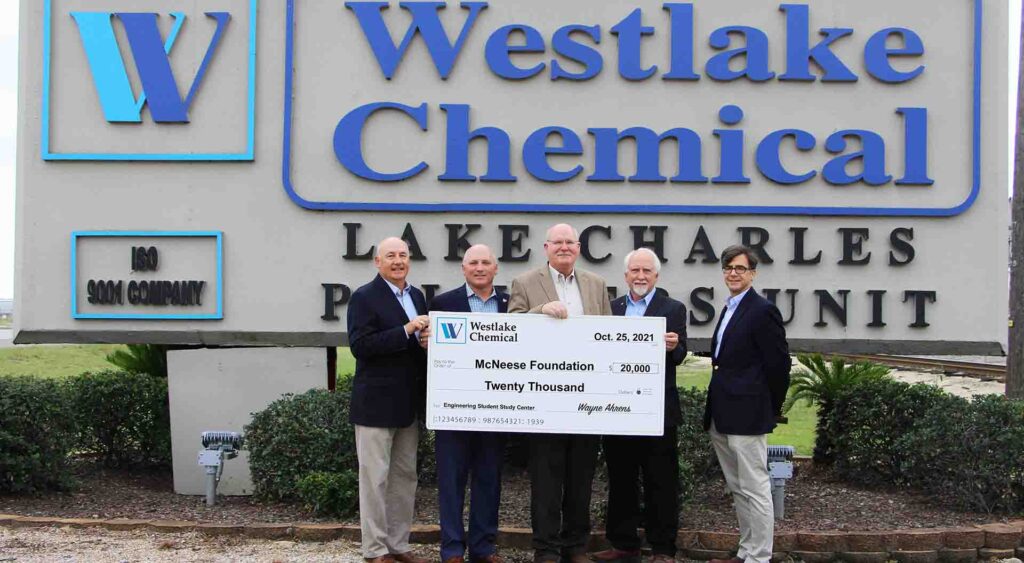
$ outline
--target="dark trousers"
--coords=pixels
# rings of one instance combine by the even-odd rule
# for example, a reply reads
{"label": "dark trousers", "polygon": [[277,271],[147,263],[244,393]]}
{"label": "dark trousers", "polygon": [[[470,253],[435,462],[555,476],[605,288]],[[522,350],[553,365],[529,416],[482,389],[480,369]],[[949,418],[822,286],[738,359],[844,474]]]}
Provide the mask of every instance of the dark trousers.
{"label": "dark trousers", "polygon": [[[438,430],[435,435],[435,441],[441,533],[441,560],[456,556],[464,556],[467,546],[470,557],[484,557],[494,553],[497,534],[501,484],[501,469],[504,445],[504,434],[485,432],[444,431]],[[471,495],[468,539],[463,526],[463,511],[467,481],[469,482]]]}
{"label": "dark trousers", "polygon": [[553,434],[536,434],[529,438],[529,470],[531,481],[531,516],[533,531],[533,546],[538,555],[564,556],[585,553],[586,544],[590,531],[590,511],[591,489],[600,439],[596,436]]}
{"label": "dark trousers", "polygon": [[[675,555],[679,516],[677,428],[667,427],[663,436],[604,436],[603,445],[607,463],[609,487],[606,530],[606,537],[617,550],[638,550],[642,545],[637,531],[642,524],[654,554]],[[641,518],[639,486],[643,484],[643,513]]]}

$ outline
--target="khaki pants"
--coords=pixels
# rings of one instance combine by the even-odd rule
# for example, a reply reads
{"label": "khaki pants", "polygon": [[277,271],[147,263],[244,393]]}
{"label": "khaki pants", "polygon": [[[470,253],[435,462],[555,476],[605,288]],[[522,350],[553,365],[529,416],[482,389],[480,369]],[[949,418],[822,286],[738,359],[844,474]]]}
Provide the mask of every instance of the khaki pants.
{"label": "khaki pants", "polygon": [[771,492],[771,483],[767,467],[767,435],[730,435],[718,433],[712,421],[709,433],[729,489],[732,493],[739,523],[740,537],[737,557],[749,563],[767,563],[772,556],[774,526],[774,516]]}
{"label": "khaki pants", "polygon": [[406,428],[380,428],[355,425],[356,446],[359,465],[359,502],[363,557],[373,558],[388,554],[398,554],[412,551],[408,541],[414,514],[414,504],[417,485],[416,460],[418,437],[418,426],[416,422]]}

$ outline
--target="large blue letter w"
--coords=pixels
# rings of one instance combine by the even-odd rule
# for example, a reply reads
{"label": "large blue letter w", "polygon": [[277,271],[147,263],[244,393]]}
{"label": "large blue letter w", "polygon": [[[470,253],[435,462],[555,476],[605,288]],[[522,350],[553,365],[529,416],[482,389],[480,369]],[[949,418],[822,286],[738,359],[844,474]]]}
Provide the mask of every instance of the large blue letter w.
{"label": "large blue letter w", "polygon": [[[179,12],[173,13],[174,25],[165,42],[161,39],[156,13],[71,12],[78,27],[105,117],[110,122],[141,122],[141,108],[148,102],[154,121],[164,123],[185,123],[189,122],[188,111],[208,68],[230,17],[228,12],[206,12],[207,16],[216,20],[217,26],[191,86],[184,100],[180,94],[170,64],[168,56],[186,16]],[[143,91],[135,98],[112,25],[113,15],[122,21]]]}

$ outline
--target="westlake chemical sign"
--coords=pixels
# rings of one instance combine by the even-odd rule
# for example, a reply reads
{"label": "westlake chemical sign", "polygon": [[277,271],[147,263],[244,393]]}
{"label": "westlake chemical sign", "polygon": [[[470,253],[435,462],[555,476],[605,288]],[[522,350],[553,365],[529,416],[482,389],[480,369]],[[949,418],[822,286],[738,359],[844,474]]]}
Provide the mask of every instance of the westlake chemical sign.
{"label": "westlake chemical sign", "polygon": [[[432,294],[461,284],[460,253],[472,243],[489,243],[500,259],[499,285],[542,263],[546,226],[565,220],[581,230],[581,268],[594,270],[623,292],[621,258],[636,245],[650,246],[664,259],[660,285],[688,306],[690,337],[704,346],[725,298],[718,253],[739,241],[756,247],[763,259],[755,286],[779,305],[795,346],[816,349],[998,352],[1005,338],[1007,203],[1006,6],[985,1],[760,3],[736,0],[697,2],[331,2],[223,0],[188,11],[174,2],[23,1],[22,104],[20,116],[19,245],[20,341],[145,341],[330,345],[344,342],[345,304],[350,291],[373,277],[372,244],[388,235],[403,235],[413,248],[413,282]],[[124,319],[116,301],[96,318],[74,318],[71,309],[81,285],[70,269],[71,232],[220,232],[223,242],[223,269],[210,270],[208,255],[194,257],[206,288],[223,287],[203,303],[222,301],[222,314],[192,318],[182,301]],[[183,237],[167,237],[159,252],[187,257]],[[121,256],[151,244],[124,236]],[[76,146],[86,134],[89,152]]]}

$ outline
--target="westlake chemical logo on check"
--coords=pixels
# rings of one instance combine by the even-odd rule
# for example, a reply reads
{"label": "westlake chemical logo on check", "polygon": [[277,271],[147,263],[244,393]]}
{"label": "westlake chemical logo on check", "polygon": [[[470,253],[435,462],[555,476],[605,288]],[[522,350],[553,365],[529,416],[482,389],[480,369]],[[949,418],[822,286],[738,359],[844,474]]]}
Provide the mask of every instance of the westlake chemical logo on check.
{"label": "westlake chemical logo on check", "polygon": [[467,341],[467,332],[466,327],[467,319],[464,317],[439,317],[436,319],[437,329],[435,330],[436,338],[436,342],[440,344],[465,344]]}

